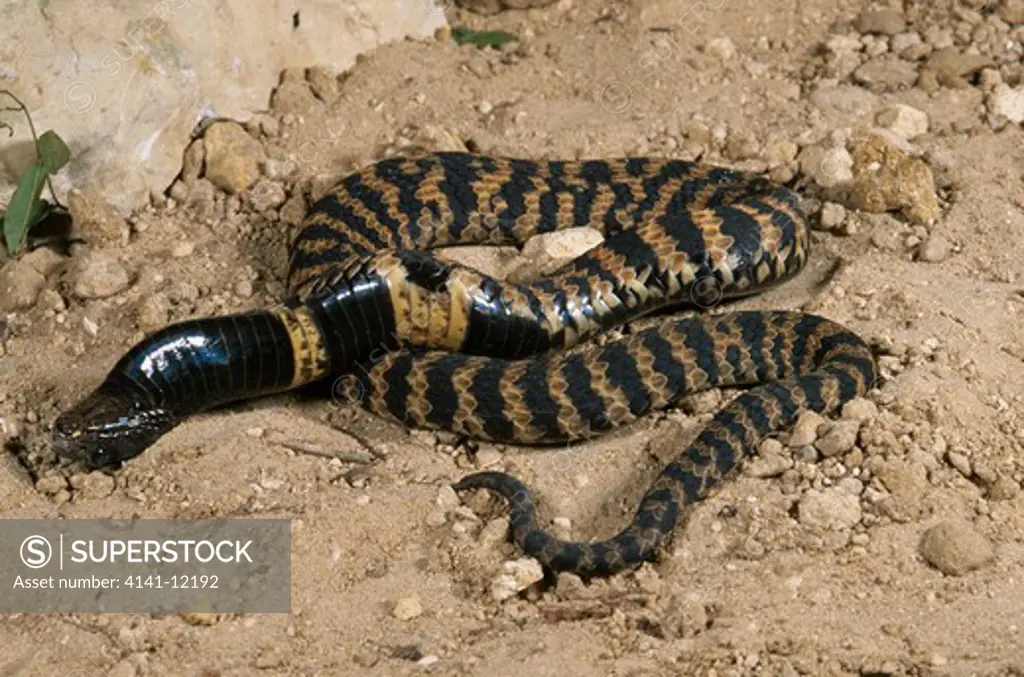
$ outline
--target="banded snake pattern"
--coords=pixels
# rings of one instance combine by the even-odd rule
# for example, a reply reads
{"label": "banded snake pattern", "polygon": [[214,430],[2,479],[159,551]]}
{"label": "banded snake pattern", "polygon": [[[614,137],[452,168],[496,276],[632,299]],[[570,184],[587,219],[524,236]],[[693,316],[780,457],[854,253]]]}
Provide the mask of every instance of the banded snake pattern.
{"label": "banded snake pattern", "polygon": [[[745,296],[790,279],[804,267],[810,246],[809,226],[792,192],[761,177],[674,159],[641,158],[571,161],[535,161],[459,152],[385,159],[350,174],[312,206],[291,246],[287,297],[276,307],[178,322],[152,334],[126,352],[96,389],[54,421],[54,448],[91,468],[113,467],[137,455],[186,418],[218,405],[289,390],[344,374],[352,395],[371,411],[406,426],[449,430],[477,440],[534,445],[572,442],[628,424],[689,394],[715,387],[752,386],[723,408],[659,475],[641,501],[631,523],[614,537],[595,543],[566,542],[549,535],[539,524],[531,491],[518,479],[501,472],[477,472],[455,483],[455,490],[490,489],[508,499],[511,537],[519,547],[551,570],[605,576],[656,558],[685,508],[710,493],[766,435],[791,423],[802,408],[828,413],[869,390],[877,374],[871,350],[855,333],[821,316],[785,311],[720,313],[670,319],[616,339],[594,341],[603,331],[673,306],[705,307],[720,300]],[[522,244],[534,235],[585,225],[601,230],[605,241],[541,280],[518,284],[492,277],[432,253],[436,247],[469,244]]]}

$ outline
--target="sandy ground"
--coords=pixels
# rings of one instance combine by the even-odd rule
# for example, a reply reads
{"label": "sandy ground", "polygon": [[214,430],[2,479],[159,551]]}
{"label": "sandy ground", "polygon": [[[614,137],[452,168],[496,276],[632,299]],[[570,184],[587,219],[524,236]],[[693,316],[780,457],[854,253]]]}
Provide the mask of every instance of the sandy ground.
{"label": "sandy ground", "polygon": [[[556,675],[1024,675],[1024,301],[1020,263],[1024,258],[1024,134],[992,101],[1020,83],[1021,27],[1006,23],[1020,3],[906,2],[887,15],[857,20],[866,2],[809,0],[622,1],[564,0],[549,8],[450,18],[519,35],[521,42],[503,50],[481,50],[439,38],[382,47],[338,80],[311,77],[317,96],[297,80],[249,130],[270,159],[259,195],[226,196],[191,174],[175,194],[132,217],[129,243],[112,249],[128,274],[127,286],[104,298],[80,299],[73,263],[88,251],[78,246],[67,260],[36,253],[54,264],[37,304],[0,322],[0,414],[9,443],[0,474],[2,517],[285,517],[294,520],[292,614],[195,618],[172,615],[15,615],[0,619],[0,675],[147,675]],[[97,384],[122,351],[166,321],[264,306],[282,295],[286,244],[306,200],[346,172],[391,153],[467,146],[484,152],[536,158],[666,155],[768,171],[802,190],[817,226],[813,263],[800,279],[738,307],[805,309],[844,323],[878,346],[885,385],[834,427],[805,422],[688,515],[665,562],[587,585],[569,575],[497,601],[491,586],[518,553],[501,538],[503,505],[476,495],[457,508],[441,488],[481,465],[514,471],[538,491],[544,516],[575,539],[607,537],[627,522],[648,482],[722,403],[718,394],[693,398],[686,406],[570,450],[480,447],[474,457],[444,435],[400,429],[320,393],[293,394],[242,404],[188,421],[117,473],[61,478],[45,473],[48,428],[56,414]],[[890,120],[884,112],[898,102],[925,113],[930,127],[903,146],[932,169],[940,211],[933,223],[914,223],[899,209],[877,214],[830,194],[813,177],[844,169],[796,160]],[[372,463],[348,463],[287,450],[282,441],[379,455]],[[516,252],[464,254],[492,271],[514,268]],[[938,66],[930,56],[950,46],[962,61]]]}

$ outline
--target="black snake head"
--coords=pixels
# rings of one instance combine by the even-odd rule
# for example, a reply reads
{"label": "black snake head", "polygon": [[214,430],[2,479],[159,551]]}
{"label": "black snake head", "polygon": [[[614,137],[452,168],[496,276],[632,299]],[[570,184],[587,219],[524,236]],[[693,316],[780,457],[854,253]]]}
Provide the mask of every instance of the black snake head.
{"label": "black snake head", "polygon": [[90,470],[100,469],[115,466],[138,455],[177,423],[177,418],[167,411],[138,402],[104,384],[72,408],[59,415],[53,425],[53,442],[55,451],[64,458],[81,463]]}

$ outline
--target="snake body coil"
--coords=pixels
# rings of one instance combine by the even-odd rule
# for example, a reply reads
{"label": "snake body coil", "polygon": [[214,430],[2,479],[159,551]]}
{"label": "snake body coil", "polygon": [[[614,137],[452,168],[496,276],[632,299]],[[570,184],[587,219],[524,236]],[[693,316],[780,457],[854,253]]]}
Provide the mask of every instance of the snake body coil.
{"label": "snake body coil", "polygon": [[[149,336],[118,361],[102,385],[53,424],[56,449],[97,469],[134,457],[186,417],[229,402],[292,389],[328,377],[351,374],[346,386],[369,410],[409,426],[446,429],[484,440],[536,444],[576,440],[628,423],[689,393],[718,386],[762,384],[731,402],[656,480],[628,528],[608,541],[588,545],[554,540],[537,525],[530,491],[505,473],[476,473],[455,484],[457,489],[489,488],[509,499],[512,536],[521,548],[551,568],[588,575],[612,573],[653,558],[685,505],[704,497],[766,433],[790,423],[801,408],[829,411],[867,390],[876,377],[871,351],[856,335],[822,317],[786,312],[744,312],[671,321],[598,346],[587,341],[606,329],[669,305],[707,306],[719,300],[754,293],[797,274],[806,260],[810,232],[792,192],[758,177],[682,161],[644,158],[572,162],[519,160],[462,153],[442,153],[416,158],[389,158],[350,175],[313,206],[292,246],[288,299],[271,309],[180,322]],[[586,225],[602,231],[606,240],[547,278],[525,285],[499,280],[431,254],[434,247],[463,244],[522,244],[533,235]]]}

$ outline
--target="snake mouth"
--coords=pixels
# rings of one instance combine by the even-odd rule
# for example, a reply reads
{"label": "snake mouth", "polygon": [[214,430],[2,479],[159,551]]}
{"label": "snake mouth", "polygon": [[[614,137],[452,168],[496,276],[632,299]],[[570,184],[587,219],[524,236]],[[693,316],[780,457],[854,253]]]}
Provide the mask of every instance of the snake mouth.
{"label": "snake mouth", "polygon": [[76,405],[56,418],[52,430],[52,445],[57,455],[67,460],[84,465],[89,471],[116,466],[138,455],[176,424],[176,419],[164,409],[147,407],[116,392],[111,388],[101,386]]}

